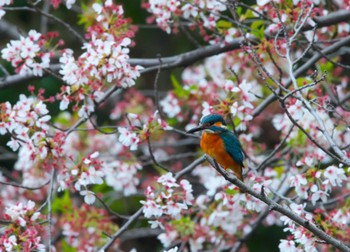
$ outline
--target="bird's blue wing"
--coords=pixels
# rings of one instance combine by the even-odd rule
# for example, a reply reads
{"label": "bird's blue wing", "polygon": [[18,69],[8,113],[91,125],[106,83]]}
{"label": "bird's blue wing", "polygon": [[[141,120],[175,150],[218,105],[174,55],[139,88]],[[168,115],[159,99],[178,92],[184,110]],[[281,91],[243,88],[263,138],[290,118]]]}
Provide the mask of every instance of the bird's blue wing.
{"label": "bird's blue wing", "polygon": [[225,147],[227,152],[231,155],[235,162],[243,167],[244,156],[241,145],[235,134],[228,130],[225,131],[220,134],[224,142]]}

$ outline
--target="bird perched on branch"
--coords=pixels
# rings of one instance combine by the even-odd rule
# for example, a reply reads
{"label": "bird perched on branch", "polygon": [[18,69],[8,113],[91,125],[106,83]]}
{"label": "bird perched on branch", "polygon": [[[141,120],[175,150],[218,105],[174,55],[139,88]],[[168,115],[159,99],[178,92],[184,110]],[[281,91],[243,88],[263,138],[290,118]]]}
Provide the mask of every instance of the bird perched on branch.
{"label": "bird perched on branch", "polygon": [[233,171],[239,180],[240,179],[243,183],[242,169],[244,166],[243,162],[244,158],[241,145],[234,133],[227,128],[226,123],[222,116],[218,114],[210,114],[201,118],[199,126],[191,129],[186,133],[193,133],[197,131],[203,131],[201,138],[200,145],[203,151],[219,163],[225,170],[229,169]]}

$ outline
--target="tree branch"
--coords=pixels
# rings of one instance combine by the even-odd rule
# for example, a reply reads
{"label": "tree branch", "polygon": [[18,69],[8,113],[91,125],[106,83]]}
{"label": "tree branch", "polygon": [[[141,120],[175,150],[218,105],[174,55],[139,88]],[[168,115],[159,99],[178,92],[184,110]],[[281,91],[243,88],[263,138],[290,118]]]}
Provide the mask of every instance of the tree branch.
{"label": "tree branch", "polygon": [[12,182],[10,182],[0,181],[0,184],[16,187],[21,188],[28,190],[38,190],[42,188],[50,183],[50,180],[48,180],[48,181],[41,185],[34,187],[30,187],[19,184]]}
{"label": "tree branch", "polygon": [[312,30],[316,25],[318,29],[319,28],[330,26],[336,24],[343,22],[346,22],[350,20],[350,12],[347,10],[339,10],[337,11],[329,14],[329,15],[318,17],[314,17],[312,20],[317,24],[315,25],[314,25],[307,23],[301,28],[301,31],[305,31]]}
{"label": "tree branch", "polygon": [[16,40],[20,38],[20,33],[18,31],[18,27],[4,20],[0,20],[0,32],[2,36],[7,37],[13,40]]}
{"label": "tree branch", "polygon": [[[31,74],[32,75],[26,75],[24,76],[19,74],[7,76],[7,77],[0,79],[0,89],[6,88],[12,86],[25,82],[29,82],[33,80],[42,78],[43,77],[48,75],[48,73],[44,72],[43,71],[43,76],[35,76]],[[60,64],[54,64],[50,66],[50,70],[55,71],[53,72],[58,72],[61,66]]]}
{"label": "tree branch", "polygon": [[[146,59],[134,58],[129,60],[129,63],[133,65],[140,65],[147,68],[141,71],[141,74],[152,72],[162,69],[163,70],[178,67],[185,67],[205,58],[229,51],[240,49],[245,38],[241,37],[231,42],[226,45],[220,44],[211,45],[207,46],[174,56],[158,58],[144,58]],[[252,42],[256,42],[256,38],[252,38]]]}
{"label": "tree branch", "polygon": [[208,156],[205,157],[211,165],[228,181],[237,186],[243,191],[262,201],[268,205],[271,209],[282,214],[286,216],[292,220],[296,223],[313,233],[314,235],[337,248],[342,251],[350,252],[350,248],[340,241],[327,234],[323,230],[319,228],[313,223],[302,218],[292,211],[267,197],[265,195],[255,191],[246,185],[235,176],[231,173],[227,172],[222,168],[216,165],[213,161],[213,159]]}

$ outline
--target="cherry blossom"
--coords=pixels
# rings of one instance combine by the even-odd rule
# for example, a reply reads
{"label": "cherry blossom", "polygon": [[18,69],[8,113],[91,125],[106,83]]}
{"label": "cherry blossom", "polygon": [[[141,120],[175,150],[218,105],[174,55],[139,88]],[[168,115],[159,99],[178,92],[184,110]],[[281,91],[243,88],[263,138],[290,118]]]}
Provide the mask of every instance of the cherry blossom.
{"label": "cherry blossom", "polygon": [[106,184],[112,187],[117,191],[122,191],[124,195],[128,196],[129,195],[136,193],[138,184],[140,182],[137,176],[138,171],[142,169],[142,167],[139,163],[135,162],[111,161],[113,162],[104,162],[103,167],[104,174],[108,174],[105,179],[106,180]]}
{"label": "cherry blossom", "polygon": [[12,251],[15,249],[20,249],[25,251],[35,249],[39,251],[45,251],[45,245],[41,243],[40,225],[38,222],[38,218],[42,215],[36,211],[35,203],[29,200],[27,203],[19,203],[12,205],[8,205],[5,210],[4,218],[12,223],[5,229],[3,234],[0,239],[0,249],[6,251]]}
{"label": "cherry blossom", "polygon": [[129,131],[125,128],[118,128],[120,135],[118,140],[125,146],[130,147],[130,150],[137,150],[138,146],[138,144],[140,141],[140,140],[135,133]]}
{"label": "cherry blossom", "polygon": [[[143,200],[140,202],[144,205],[143,212],[146,218],[150,218],[153,216],[158,217],[165,216],[169,216],[176,219],[180,217],[180,214],[188,209],[188,206],[192,204],[193,197],[192,192],[192,187],[190,183],[186,180],[181,180],[179,185],[171,172],[157,178],[157,182],[161,187],[158,192],[149,186],[146,193],[147,197],[147,201]],[[176,202],[172,199],[175,195]],[[164,238],[167,236],[171,234],[166,234]],[[163,243],[162,238],[158,238],[162,241]]]}
{"label": "cherry blossom", "polygon": [[286,240],[281,240],[279,246],[280,251],[296,252],[299,250],[295,247],[295,243],[294,241]]}
{"label": "cherry blossom", "polygon": [[94,203],[96,198],[93,192],[86,190],[81,190],[80,193],[83,197],[84,195],[84,199],[85,203],[90,205]]}
{"label": "cherry blossom", "polygon": [[[41,34],[34,30],[30,30],[27,37],[20,36],[20,40],[13,40],[8,43],[6,48],[1,51],[2,58],[10,62],[14,68],[15,67],[17,72],[22,75],[32,74],[36,76],[43,76],[43,69],[47,68],[49,67],[51,54],[49,53],[41,53],[41,49],[39,45],[41,42]],[[36,57],[40,58],[39,62]]]}
{"label": "cherry blossom", "polygon": [[345,175],[344,169],[343,168],[339,168],[335,166],[330,166],[325,170],[324,175],[326,179],[323,183],[326,184],[330,183],[333,186],[342,186],[342,182],[343,180],[347,180],[347,178]]}

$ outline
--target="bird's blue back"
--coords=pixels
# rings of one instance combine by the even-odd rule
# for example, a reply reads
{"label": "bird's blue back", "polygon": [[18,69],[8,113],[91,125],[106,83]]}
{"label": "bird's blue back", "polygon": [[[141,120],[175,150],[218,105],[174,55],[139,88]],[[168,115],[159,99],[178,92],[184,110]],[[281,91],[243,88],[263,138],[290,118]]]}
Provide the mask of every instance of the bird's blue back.
{"label": "bird's blue back", "polygon": [[241,145],[234,133],[227,129],[223,128],[214,125],[210,127],[211,130],[220,132],[220,137],[223,141],[224,143],[225,149],[230,156],[232,157],[235,162],[243,167],[244,154],[243,154]]}

